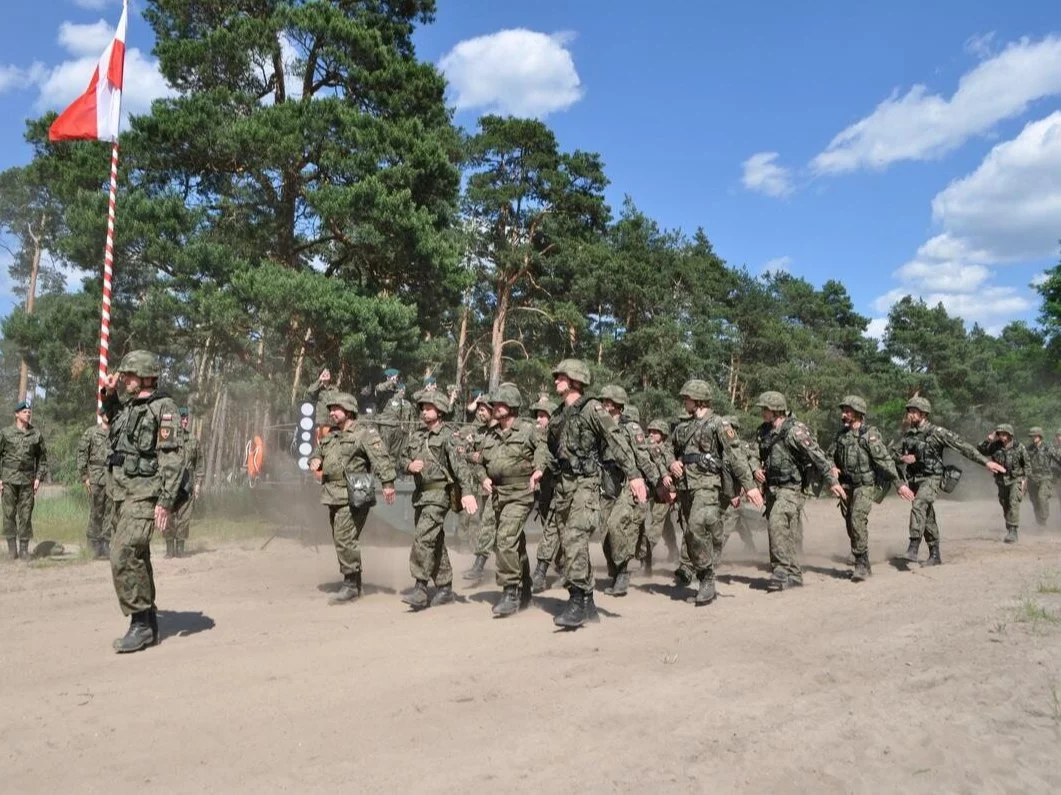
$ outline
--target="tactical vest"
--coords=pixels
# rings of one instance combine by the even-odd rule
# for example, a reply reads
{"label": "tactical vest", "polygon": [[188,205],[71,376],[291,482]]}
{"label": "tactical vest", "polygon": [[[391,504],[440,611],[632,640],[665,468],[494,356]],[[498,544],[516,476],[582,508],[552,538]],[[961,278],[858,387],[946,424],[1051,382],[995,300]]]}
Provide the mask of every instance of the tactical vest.
{"label": "tactical vest", "polygon": [[154,477],[158,471],[157,443],[159,434],[160,420],[152,406],[166,395],[155,393],[148,397],[134,399],[115,417],[110,430],[111,445],[114,453],[110,461],[111,467],[120,467],[127,477]]}
{"label": "tactical vest", "polygon": [[916,459],[914,463],[907,465],[907,478],[912,479],[943,475],[944,465],[942,454],[942,446],[931,439],[935,430],[935,426],[925,422],[920,427],[908,429],[902,439],[900,449],[902,455],[914,455]]}
{"label": "tactical vest", "polygon": [[604,451],[604,443],[597,435],[589,419],[583,416],[583,412],[594,398],[584,396],[571,405],[563,407],[552,416],[546,430],[547,443],[550,452],[556,462],[561,474],[577,477],[590,477],[599,475],[601,458]]}
{"label": "tactical vest", "polygon": [[786,440],[798,421],[790,415],[776,432],[768,426],[760,431],[758,437],[760,456],[766,476],[766,482],[769,487],[802,486],[804,481],[803,469]]}
{"label": "tactical vest", "polygon": [[834,457],[834,462],[840,471],[839,480],[841,484],[857,486],[873,485],[877,478],[866,438],[870,428],[863,424],[858,431],[845,430],[838,435]]}

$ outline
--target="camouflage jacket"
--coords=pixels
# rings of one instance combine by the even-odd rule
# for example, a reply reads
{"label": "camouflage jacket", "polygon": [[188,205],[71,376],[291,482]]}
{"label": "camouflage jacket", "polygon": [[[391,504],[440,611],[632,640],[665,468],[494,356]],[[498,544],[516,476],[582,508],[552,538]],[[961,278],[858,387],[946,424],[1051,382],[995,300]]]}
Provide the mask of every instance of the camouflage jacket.
{"label": "camouflage jacket", "polygon": [[916,460],[911,464],[905,465],[905,480],[915,481],[930,477],[942,476],[944,467],[943,454],[944,449],[950,448],[970,460],[981,465],[986,464],[987,458],[972,445],[961,439],[957,434],[942,427],[925,421],[919,427],[907,429],[894,452],[894,458],[899,465],[901,456],[914,455]]}
{"label": "camouflage jacket", "polygon": [[110,393],[103,397],[103,408],[110,422],[109,447],[114,456],[110,467],[114,500],[150,502],[171,510],[178,496],[183,461],[181,449],[182,434],[177,406],[171,398],[159,392],[144,397],[131,398]]}
{"label": "camouflage jacket", "polygon": [[458,487],[463,495],[477,495],[480,487],[476,482],[474,471],[468,462],[458,439],[443,422],[434,429],[429,429],[422,425],[411,432],[400,455],[398,465],[400,471],[408,473],[408,466],[415,460],[423,461],[424,465],[420,472],[414,474],[414,484],[413,505],[418,507],[422,505],[443,505],[449,503],[448,486]]}
{"label": "camouflage jacket", "polygon": [[757,488],[747,457],[741,449],[739,437],[733,427],[720,416],[709,414],[705,417],[685,416],[674,427],[670,438],[674,459],[683,462],[684,474],[675,484],[678,491],[693,491],[703,489],[718,489],[721,495],[724,477],[730,478],[735,490]]}
{"label": "camouflage jacket", "polygon": [[[630,450],[633,454],[639,473],[650,489],[658,483],[666,473],[666,467],[661,469],[652,456],[646,436],[639,423],[623,415],[618,421],[619,427],[626,436]],[[609,451],[604,461],[604,465],[616,467],[621,473],[621,468],[616,465]]]}
{"label": "camouflage jacket", "polygon": [[828,485],[833,485],[838,482],[832,471],[832,465],[815,440],[808,426],[791,415],[776,430],[772,423],[763,423],[757,431],[759,455],[766,478],[767,487],[773,489],[785,487],[802,488],[806,482],[805,471],[813,468]]}
{"label": "camouflage jacket", "polygon": [[32,425],[27,426],[26,430],[20,430],[15,423],[0,430],[0,482],[9,483],[13,485],[32,485],[35,480],[45,481],[47,475],[47,458],[45,445],[42,434]]}
{"label": "camouflage jacket", "polygon": [[385,381],[374,386],[373,391],[376,396],[377,402],[376,422],[381,425],[390,426],[396,426],[408,424],[416,420],[417,415],[415,407],[401,393],[396,382],[392,381]]}
{"label": "camouflage jacket", "polygon": [[205,459],[201,452],[201,447],[199,442],[192,433],[184,430],[182,445],[183,456],[182,479],[184,471],[188,473],[188,486],[189,490],[201,485],[205,475]]}
{"label": "camouflage jacket", "polygon": [[612,461],[626,480],[640,478],[640,472],[627,436],[595,397],[583,396],[573,403],[561,405],[553,414],[545,431],[548,454],[548,468],[555,478],[562,480],[600,476],[602,460]]}
{"label": "camouflage jacket", "polygon": [[1028,461],[1028,468],[1027,475],[1028,479],[1037,482],[1050,481],[1054,476],[1055,468],[1059,462],[1055,461],[1055,451],[1042,441],[1038,443],[1033,443],[1026,446],[1026,450]]}
{"label": "camouflage jacket", "polygon": [[1001,464],[1006,467],[1006,472],[994,474],[995,481],[1000,485],[1012,485],[1025,479],[1030,467],[1029,457],[1026,449],[1022,443],[1012,439],[1008,445],[1004,445],[998,440],[989,441],[985,440],[978,445],[978,451],[989,459]]}
{"label": "camouflage jacket", "polygon": [[845,427],[840,431],[834,444],[830,450],[832,459],[840,474],[838,479],[843,486],[864,486],[873,485],[882,480],[892,482],[898,481],[899,477],[894,460],[878,429],[872,426],[863,425],[857,430]]}
{"label": "camouflage jacket", "polygon": [[95,424],[85,430],[80,438],[77,450],[77,466],[79,479],[83,482],[88,480],[91,485],[100,486],[105,485],[107,476],[107,462],[109,454],[109,431],[99,424]]}
{"label": "camouflage jacket", "polygon": [[1055,478],[1061,478],[1061,443],[1054,442],[1049,447],[1049,451],[1051,462],[1053,469],[1053,474]]}
{"label": "camouflage jacket", "polygon": [[530,502],[534,496],[530,486],[530,475],[544,465],[545,451],[543,441],[544,437],[533,421],[517,417],[507,431],[496,425],[487,430],[482,443],[480,461],[486,477],[491,479],[495,496],[502,503],[521,501]]}
{"label": "camouflage jacket", "polygon": [[[739,496],[746,487],[741,485],[736,474],[740,467],[739,463],[735,465],[732,460],[722,471],[722,498],[728,501]],[[758,467],[758,452],[754,446],[739,438],[737,453],[744,458],[749,469],[753,473]]]}
{"label": "camouflage jacket", "polygon": [[323,437],[309,458],[321,460],[322,505],[345,505],[349,503],[346,475],[372,473],[386,486],[392,485],[396,476],[394,464],[375,428],[355,422],[352,427],[339,431],[335,431]]}

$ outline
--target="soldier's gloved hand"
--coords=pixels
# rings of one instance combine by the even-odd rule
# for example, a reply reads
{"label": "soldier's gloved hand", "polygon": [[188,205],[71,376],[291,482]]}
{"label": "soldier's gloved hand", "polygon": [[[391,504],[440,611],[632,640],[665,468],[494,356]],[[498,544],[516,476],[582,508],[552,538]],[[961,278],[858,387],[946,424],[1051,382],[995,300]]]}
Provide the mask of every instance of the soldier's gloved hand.
{"label": "soldier's gloved hand", "polygon": [[392,504],[395,502],[396,494],[396,489],[392,486],[383,486],[382,492],[384,499],[387,504]]}
{"label": "soldier's gloved hand", "polygon": [[638,503],[644,503],[647,499],[647,488],[644,479],[639,477],[630,481],[629,485],[631,492]]}
{"label": "soldier's gloved hand", "polygon": [[164,533],[168,526],[170,511],[160,505],[156,505],[154,512],[155,524],[158,530]]}
{"label": "soldier's gloved hand", "polygon": [[479,509],[475,497],[472,495],[464,495],[461,499],[461,504],[464,511],[469,515],[475,515]]}
{"label": "soldier's gloved hand", "polygon": [[325,368],[320,374],[318,379],[321,384],[325,385],[331,382],[331,374],[329,369]]}
{"label": "soldier's gloved hand", "polygon": [[481,485],[485,494],[488,495],[492,494],[493,490],[493,486],[492,479],[486,476],[483,480]]}
{"label": "soldier's gloved hand", "polygon": [[761,509],[764,504],[764,499],[760,489],[753,489],[746,491],[745,496],[750,503],[757,509]]}
{"label": "soldier's gloved hand", "polygon": [[916,496],[912,489],[907,484],[901,484],[897,490],[897,492],[902,499],[912,502]]}

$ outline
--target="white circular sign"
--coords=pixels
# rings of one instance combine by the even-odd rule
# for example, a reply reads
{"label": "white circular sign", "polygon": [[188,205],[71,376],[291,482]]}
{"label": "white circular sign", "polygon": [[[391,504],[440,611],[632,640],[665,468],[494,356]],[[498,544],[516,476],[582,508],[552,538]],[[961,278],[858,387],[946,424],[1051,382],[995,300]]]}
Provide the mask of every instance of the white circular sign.
{"label": "white circular sign", "polygon": [[307,431],[311,430],[313,426],[313,419],[310,417],[303,417],[299,423],[300,428]]}
{"label": "white circular sign", "polygon": [[303,442],[299,446],[298,450],[301,456],[309,456],[312,451],[312,445],[307,442]]}
{"label": "white circular sign", "polygon": [[309,461],[307,457],[303,457],[298,460],[298,466],[301,470],[305,471],[309,471]]}
{"label": "white circular sign", "polygon": [[301,414],[306,417],[312,417],[315,412],[315,407],[313,403],[309,402],[304,402],[306,403],[301,404],[300,409]]}

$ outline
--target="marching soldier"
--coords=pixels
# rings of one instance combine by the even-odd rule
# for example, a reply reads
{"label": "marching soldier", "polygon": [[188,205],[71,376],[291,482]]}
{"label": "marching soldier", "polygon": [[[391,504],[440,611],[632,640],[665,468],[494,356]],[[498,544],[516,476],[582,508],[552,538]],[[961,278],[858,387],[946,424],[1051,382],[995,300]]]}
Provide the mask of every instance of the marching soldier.
{"label": "marching soldier", "polygon": [[396,460],[400,455],[406,437],[415,421],[415,409],[405,396],[406,392],[405,387],[400,381],[400,372],[392,367],[384,371],[385,380],[372,389],[377,399],[376,426],[392,460]]}
{"label": "marching soldier", "polygon": [[1005,543],[1017,543],[1021,503],[1026,486],[1026,473],[1030,467],[1027,452],[1023,444],[1015,440],[1013,426],[1009,424],[999,424],[978,447],[978,451],[1003,467],[1003,471],[995,473],[998,499],[1003,512],[1006,529]]}
{"label": "marching soldier", "polygon": [[1029,431],[1030,443],[1026,448],[1028,459],[1027,484],[1028,488],[1028,496],[1032,503],[1038,527],[1044,527],[1049,519],[1049,502],[1053,495],[1054,462],[1054,453],[1044,442],[1042,427],[1032,427]]}
{"label": "marching soldier", "polygon": [[[675,560],[679,550],[674,525],[674,509],[676,493],[664,487],[661,481],[658,487],[649,493],[650,506],[646,516],[638,546],[638,559],[642,561],[645,574],[651,576],[653,572],[653,548],[662,539],[665,543],[670,557]],[[647,428],[647,440],[649,453],[655,465],[665,473],[671,459],[667,447],[667,441],[670,435],[670,425],[666,421],[658,419],[650,422]]]}
{"label": "marching soldier", "polygon": [[[559,530],[556,525],[547,521],[552,492],[551,476],[547,470],[538,488],[537,497],[538,510],[541,521],[541,536],[536,549],[536,567],[532,577],[532,592],[536,594],[546,591],[548,584],[547,578],[549,566],[561,567]],[[543,397],[531,406],[543,450],[546,444],[546,431],[551,417],[559,406],[555,403]]]}
{"label": "marching soldier", "polygon": [[[462,573],[462,578],[472,585],[477,585],[482,581],[486,563],[496,547],[497,529],[495,522],[495,512],[484,498],[481,516],[462,512],[458,525],[458,532],[463,526],[474,538],[474,548],[475,556],[472,567]],[[477,483],[481,483],[486,474],[482,469],[480,458],[482,446],[494,422],[492,409],[486,396],[476,397],[475,424],[462,429],[460,448],[465,454]],[[475,493],[487,497],[482,491],[481,486],[477,486]]]}
{"label": "marching soldier", "polygon": [[[723,530],[721,546],[716,549],[716,562],[720,561],[723,550],[730,536],[736,531],[743,544],[743,548],[746,553],[754,553],[756,549],[754,538],[741,509],[742,491],[729,469],[722,472],[723,488],[722,516]],[[730,415],[723,418],[738,435],[740,449],[753,471],[758,467],[752,463],[757,459],[757,452],[753,453],[749,444],[740,438],[740,422],[738,417]]]}
{"label": "marching soldier", "polygon": [[100,421],[87,428],[81,436],[77,451],[77,465],[79,478],[89,494],[89,520],[86,534],[89,546],[96,559],[109,558],[109,548],[113,527],[113,502],[108,481],[109,435],[110,427],[107,417],[101,412]]}
{"label": "marching soldier", "polygon": [[199,499],[202,481],[205,475],[205,461],[198,441],[188,429],[190,421],[188,409],[182,406],[179,410],[182,439],[183,465],[178,503],[174,511],[173,532],[166,535],[166,557],[184,557],[185,545],[190,533],[190,527],[194,502]]}
{"label": "marching soldier", "polygon": [[15,423],[0,430],[0,497],[3,513],[3,533],[7,541],[8,553],[11,558],[30,559],[29,543],[32,538],[32,517],[37,491],[48,473],[46,448],[40,431],[32,425],[32,408],[29,401],[23,400],[14,408]]}

